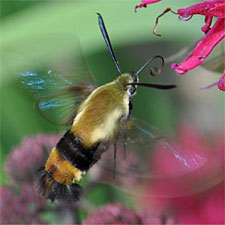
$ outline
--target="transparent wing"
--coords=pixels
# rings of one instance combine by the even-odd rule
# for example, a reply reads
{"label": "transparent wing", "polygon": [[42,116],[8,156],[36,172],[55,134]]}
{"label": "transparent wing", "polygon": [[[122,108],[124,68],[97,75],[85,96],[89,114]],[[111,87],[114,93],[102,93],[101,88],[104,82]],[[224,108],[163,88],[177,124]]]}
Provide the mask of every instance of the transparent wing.
{"label": "transparent wing", "polygon": [[76,115],[76,110],[78,105],[96,88],[88,83],[81,83],[76,86],[72,86],[67,88],[63,90],[59,90],[57,94],[53,95],[46,95],[45,97],[41,98],[37,101],[35,105],[40,114],[47,120],[53,123],[58,125],[67,126],[71,125],[73,120]]}
{"label": "transparent wing", "polygon": [[31,92],[33,97],[37,100],[36,106],[41,115],[51,122],[60,125],[68,125],[71,121],[71,117],[74,117],[76,112],[76,106],[85,98],[97,87],[95,79],[81,53],[77,39],[63,36],[52,39],[52,37],[46,38],[43,42],[39,40],[42,43],[49,43],[49,44],[44,51],[45,48],[37,44],[28,47],[29,50],[26,50],[26,53],[34,52],[38,52],[38,48],[42,49],[41,55],[37,53],[26,58],[23,53],[17,54],[20,59],[20,71],[17,71],[21,78],[21,83],[23,87]]}
{"label": "transparent wing", "polygon": [[[126,151],[126,159],[124,156],[124,133],[121,134],[117,143],[116,175],[116,179],[113,181],[113,156],[114,152],[112,146],[102,155],[101,159],[98,163],[101,172],[99,179],[105,182],[119,186],[124,190],[132,193],[133,194],[146,195],[173,196],[187,195],[204,190],[214,185],[223,179],[223,172],[217,158],[212,159],[209,155],[209,152],[205,149],[198,145],[197,141],[191,135],[186,135],[178,140],[175,140],[167,137],[158,130],[141,121],[132,118],[126,125],[127,134]],[[210,168],[212,169],[210,175],[209,172]],[[211,161],[209,166],[209,157]],[[177,189],[174,187],[177,185]]]}

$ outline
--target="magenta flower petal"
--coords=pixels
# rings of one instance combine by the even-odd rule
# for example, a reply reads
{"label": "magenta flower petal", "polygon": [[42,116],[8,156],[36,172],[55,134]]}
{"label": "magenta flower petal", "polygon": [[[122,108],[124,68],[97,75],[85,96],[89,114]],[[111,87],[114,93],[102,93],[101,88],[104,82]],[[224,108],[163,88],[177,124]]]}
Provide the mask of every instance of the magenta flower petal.
{"label": "magenta flower petal", "polygon": [[177,11],[180,16],[184,17],[188,17],[196,14],[203,15],[212,17],[223,18],[225,17],[224,9],[225,11],[225,1],[223,0],[207,0],[209,1],[204,1],[200,3],[196,4],[184,9],[178,9]]}
{"label": "magenta flower petal", "polygon": [[197,45],[193,51],[188,57],[186,60],[179,64],[172,64],[171,68],[176,70],[177,73],[181,74],[185,74],[187,71],[192,69],[200,65],[211,52],[216,45],[225,37],[224,23],[225,19],[218,19],[214,25],[205,36]]}
{"label": "magenta flower petal", "polygon": [[144,8],[142,7],[146,8],[148,3],[149,4],[155,3],[160,1],[162,0],[142,0],[142,3],[139,5],[135,6],[135,13],[137,10],[137,8]]}
{"label": "magenta flower petal", "polygon": [[142,0],[142,3],[147,5],[148,4],[156,3],[157,2],[162,1],[160,0]]}
{"label": "magenta flower petal", "polygon": [[213,18],[208,16],[206,16],[205,19],[205,25],[200,29],[204,32],[207,33],[209,31],[212,21]]}
{"label": "magenta flower petal", "polygon": [[218,88],[223,91],[225,91],[225,70],[224,72],[218,83]]}

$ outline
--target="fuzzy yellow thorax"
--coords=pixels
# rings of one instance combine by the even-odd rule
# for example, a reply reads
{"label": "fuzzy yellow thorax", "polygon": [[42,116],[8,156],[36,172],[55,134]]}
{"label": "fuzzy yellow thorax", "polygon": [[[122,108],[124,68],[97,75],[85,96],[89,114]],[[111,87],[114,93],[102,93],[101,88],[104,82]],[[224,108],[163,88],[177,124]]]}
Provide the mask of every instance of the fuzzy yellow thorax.
{"label": "fuzzy yellow thorax", "polygon": [[113,140],[116,136],[119,130],[119,123],[122,118],[127,116],[129,112],[129,96],[127,92],[128,85],[127,84],[132,81],[132,76],[128,73],[123,74],[114,81],[105,85],[101,86],[96,89],[82,102],[77,111],[77,115],[72,124],[71,131],[76,135],[80,137],[83,142],[86,146],[91,146],[99,142]]}

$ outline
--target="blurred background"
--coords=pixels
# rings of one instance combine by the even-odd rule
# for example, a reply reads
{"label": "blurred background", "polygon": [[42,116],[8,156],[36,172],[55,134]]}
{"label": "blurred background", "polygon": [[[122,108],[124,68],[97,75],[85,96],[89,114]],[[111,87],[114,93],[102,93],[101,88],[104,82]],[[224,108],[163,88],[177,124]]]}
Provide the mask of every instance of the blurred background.
{"label": "blurred background", "polygon": [[[134,13],[134,8],[140,1],[103,1],[99,0],[85,1],[1,1],[1,151],[1,185],[10,188],[15,186],[5,171],[5,161],[12,150],[19,146],[25,137],[33,137],[38,134],[53,134],[62,135],[65,131],[60,127],[54,125],[43,119],[34,108],[34,101],[30,93],[21,88],[18,73],[24,70],[28,63],[32,61],[46,65],[49,60],[59,54],[64,54],[69,57],[76,53],[78,41],[82,52],[99,85],[109,82],[116,78],[118,74],[99,29],[96,12],[101,13],[103,17],[118,61],[123,72],[136,71],[151,57],[155,55],[161,55],[166,59],[184,48],[192,45],[204,36],[199,27],[203,26],[204,18],[200,16],[196,16],[188,22],[179,21],[175,15],[169,14],[160,20],[158,31],[163,37],[156,37],[152,33],[156,17],[169,5],[174,9],[186,7],[198,2],[193,0],[187,2],[178,0],[174,1],[167,1],[141,9]],[[162,73],[154,77],[149,75],[147,68],[140,79],[149,83],[176,84],[176,89],[166,91],[139,87],[133,102],[133,108],[132,115],[141,119],[165,133],[178,137],[182,134],[181,127],[188,127],[193,130],[198,138],[198,145],[206,146],[212,156],[218,153],[216,146],[220,145],[221,152],[219,154],[223,156],[224,120],[224,93],[215,87],[204,91],[199,89],[219,80],[222,73],[213,72],[200,66],[184,75],[177,75],[170,67],[171,63],[178,63],[182,61],[182,56],[173,61],[166,64]],[[88,213],[97,206],[102,206],[109,203],[118,202],[129,207],[134,200],[130,195],[111,185],[99,184],[89,191],[81,208],[76,210],[76,215],[80,222],[86,218]],[[57,220],[57,214],[54,207],[59,207],[49,203],[47,213],[44,209],[42,215],[44,222],[54,224]],[[216,179],[206,179],[202,184],[203,188],[197,189],[202,191],[213,187],[222,181],[224,173],[215,174]],[[135,199],[137,209],[144,207],[140,199]],[[151,208],[157,208],[160,199],[155,206],[152,200]],[[24,224],[34,223],[23,220]],[[187,138],[187,142],[193,140]],[[21,158],[21,164],[25,162]],[[27,156],[23,156],[25,161]]]}

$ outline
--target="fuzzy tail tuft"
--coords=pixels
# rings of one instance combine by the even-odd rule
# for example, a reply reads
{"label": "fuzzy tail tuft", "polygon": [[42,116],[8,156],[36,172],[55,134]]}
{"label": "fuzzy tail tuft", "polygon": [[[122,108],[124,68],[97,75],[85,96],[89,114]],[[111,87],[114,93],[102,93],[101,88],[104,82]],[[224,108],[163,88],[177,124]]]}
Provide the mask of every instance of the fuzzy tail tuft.
{"label": "fuzzy tail tuft", "polygon": [[38,190],[39,188],[39,193],[46,198],[51,200],[53,203],[53,201],[57,201],[63,203],[73,203],[79,200],[79,197],[82,189],[80,185],[76,184],[69,185],[55,181],[53,177],[46,171],[44,167],[38,170],[39,181],[39,185]]}

